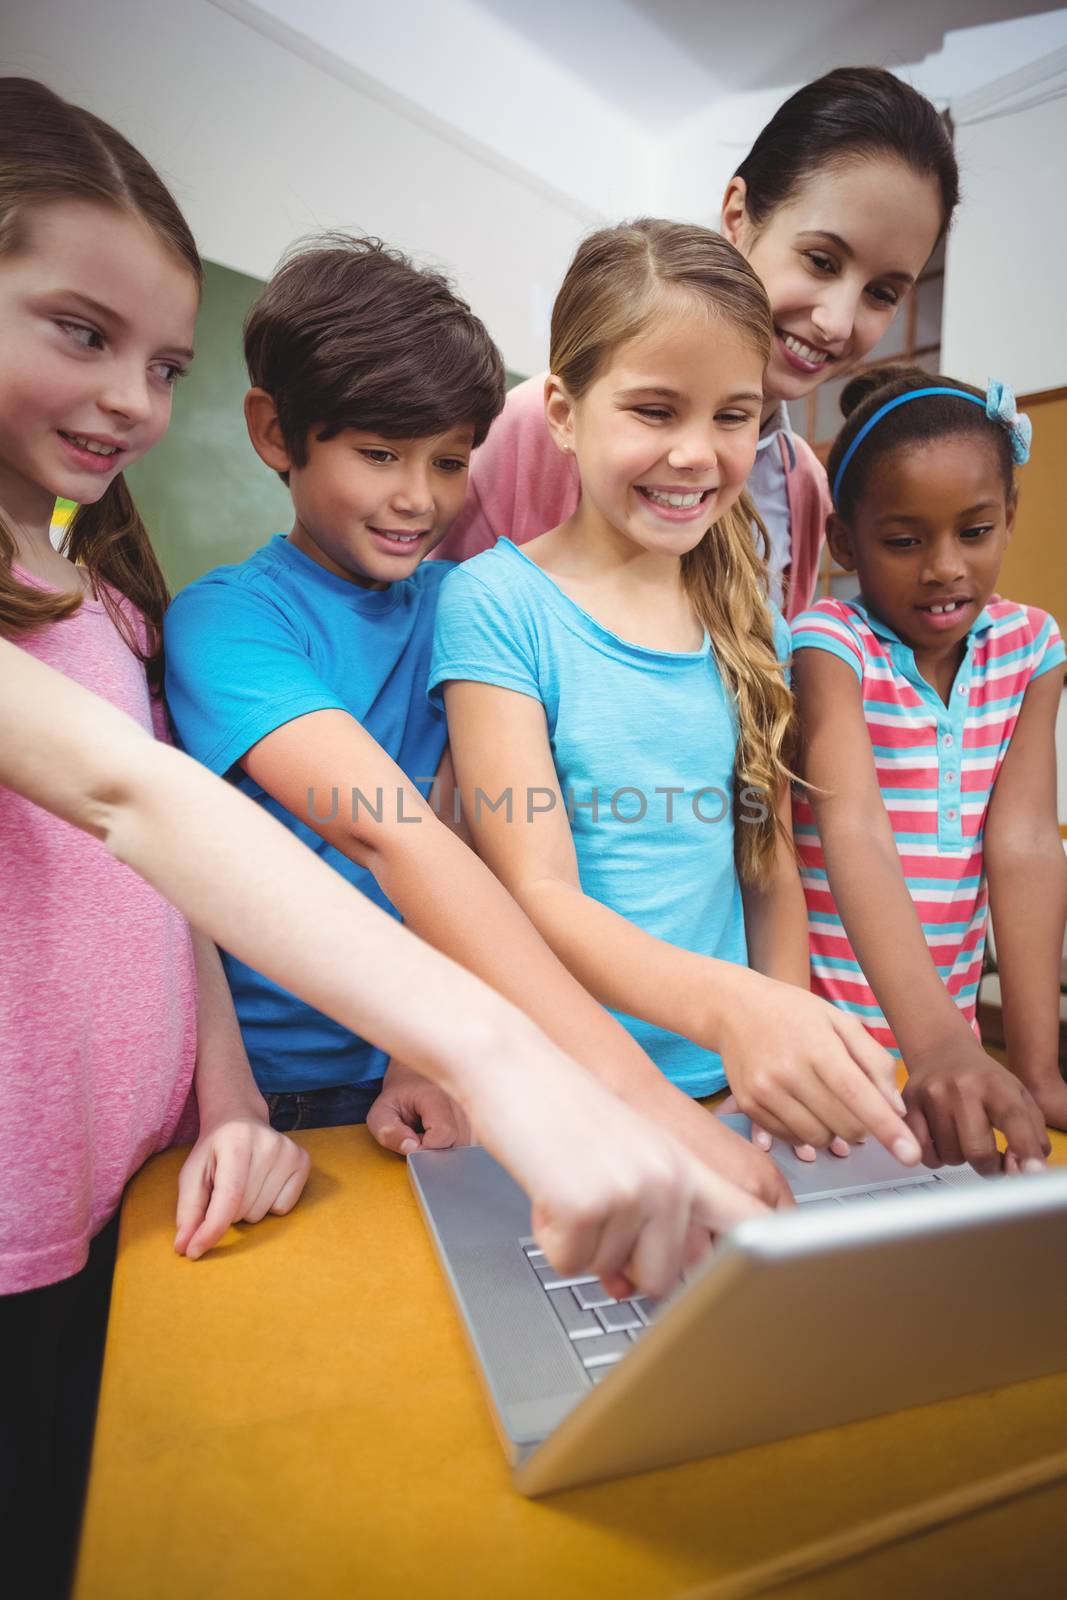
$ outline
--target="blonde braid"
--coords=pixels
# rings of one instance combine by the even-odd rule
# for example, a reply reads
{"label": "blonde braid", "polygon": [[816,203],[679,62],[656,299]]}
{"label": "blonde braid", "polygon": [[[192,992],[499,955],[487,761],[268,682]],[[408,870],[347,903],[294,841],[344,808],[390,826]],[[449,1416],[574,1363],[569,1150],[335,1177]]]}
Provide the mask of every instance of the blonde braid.
{"label": "blonde braid", "polygon": [[[682,559],[682,578],[698,615],[712,639],[719,671],[737,713],[738,739],[734,773],[735,855],[741,880],[756,887],[766,882],[773,868],[780,832],[776,804],[781,787],[793,779],[795,720],[792,696],[785,680],[785,667],[777,655],[771,618],[766,599],[767,567],[752,538],[754,524],[765,549],[768,544],[766,530],[746,492],[708,531],[699,545]],[[740,800],[745,791],[756,791],[761,803],[759,820],[740,817]]]}

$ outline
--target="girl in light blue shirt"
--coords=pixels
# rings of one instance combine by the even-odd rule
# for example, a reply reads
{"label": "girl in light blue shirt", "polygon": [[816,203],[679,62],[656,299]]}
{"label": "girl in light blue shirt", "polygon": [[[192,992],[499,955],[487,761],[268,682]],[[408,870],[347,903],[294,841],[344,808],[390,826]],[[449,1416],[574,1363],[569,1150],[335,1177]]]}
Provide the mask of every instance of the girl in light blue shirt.
{"label": "girl in light blue shirt", "polygon": [[701,1097],[728,1084],[761,1129],[816,1147],[873,1134],[909,1160],[919,1152],[901,1120],[891,1061],[858,1023],[810,995],[804,902],[789,834],[788,795],[792,705],[785,674],[786,630],[763,600],[765,572],[751,539],[752,507],[742,492],[756,449],[772,323],[757,275],[729,244],[704,228],[648,221],[596,233],[581,246],[555,304],[545,418],[558,448],[575,456],[583,491],[573,517],[519,549],[506,539],[451,573],[442,586],[430,682],[444,701],[465,814],[480,852],[575,975],[616,1014],[677,1085]]}

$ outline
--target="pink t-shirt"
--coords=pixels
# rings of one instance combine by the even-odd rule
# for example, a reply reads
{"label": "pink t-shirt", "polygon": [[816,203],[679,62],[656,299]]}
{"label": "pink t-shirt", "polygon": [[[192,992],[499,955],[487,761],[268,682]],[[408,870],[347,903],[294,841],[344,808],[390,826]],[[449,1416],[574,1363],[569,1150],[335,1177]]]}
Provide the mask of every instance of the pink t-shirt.
{"label": "pink t-shirt", "polygon": [[[0,786],[0,1294],[28,1290],[71,1276],[85,1264],[89,1241],[116,1211],[125,1183],[149,1156],[173,1142],[190,1094],[196,1043],[196,985],[189,929],[182,916],[99,842]],[[158,737],[166,737],[162,711],[150,695],[143,666],[121,637],[101,601],[88,598],[71,617],[14,640],[29,653],[105,698]],[[33,737],[34,707],[26,706],[26,737]],[[19,580],[44,588],[26,572],[16,569]],[[142,640],[144,623],[131,609]]]}

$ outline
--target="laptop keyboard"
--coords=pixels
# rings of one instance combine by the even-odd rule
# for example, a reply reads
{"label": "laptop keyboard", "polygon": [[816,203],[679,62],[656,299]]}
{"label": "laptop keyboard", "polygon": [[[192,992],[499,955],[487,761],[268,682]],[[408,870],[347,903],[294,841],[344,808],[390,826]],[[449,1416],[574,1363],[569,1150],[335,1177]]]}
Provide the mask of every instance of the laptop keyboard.
{"label": "laptop keyboard", "polygon": [[629,1349],[651,1321],[660,1302],[645,1295],[619,1301],[606,1294],[597,1277],[583,1274],[565,1275],[552,1268],[533,1238],[520,1241],[525,1257],[547,1296],[565,1333],[571,1341],[591,1384],[598,1382]]}
{"label": "laptop keyboard", "polygon": [[[553,1268],[533,1238],[519,1240],[527,1262],[546,1294],[591,1383],[597,1383],[622,1358],[650,1324],[661,1301],[642,1295],[620,1301],[609,1296],[595,1276],[583,1274],[563,1275]],[[810,1199],[798,1198],[798,1204],[847,1204],[874,1201],[900,1194],[918,1194],[950,1186],[932,1173],[928,1179],[897,1186],[888,1185]]]}
{"label": "laptop keyboard", "polygon": [[818,1205],[864,1203],[898,1195],[915,1195],[952,1187],[938,1175],[930,1174],[926,1179],[912,1181],[898,1186],[890,1184],[879,1185],[869,1190],[859,1190],[813,1196],[797,1196],[797,1205],[814,1204]]}

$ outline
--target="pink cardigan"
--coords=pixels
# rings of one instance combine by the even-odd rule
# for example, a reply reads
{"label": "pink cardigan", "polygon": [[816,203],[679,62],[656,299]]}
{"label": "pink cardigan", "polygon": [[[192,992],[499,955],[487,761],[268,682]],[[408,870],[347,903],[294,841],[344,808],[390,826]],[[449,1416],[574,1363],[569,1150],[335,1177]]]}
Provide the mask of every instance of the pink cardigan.
{"label": "pink cardigan", "polygon": [[[528,379],[509,392],[504,410],[491,429],[487,440],[473,455],[466,501],[458,519],[434,555],[460,561],[492,546],[503,534],[519,545],[567,519],[578,505],[579,485],[574,459],[562,454],[553,443],[544,421],[543,400],[545,374]],[[791,618],[812,604],[826,519],[831,507],[826,473],[808,444],[795,435],[796,466],[792,468],[784,439],[779,440],[786,470],[793,557],[786,573],[787,591],[786,616]]]}

